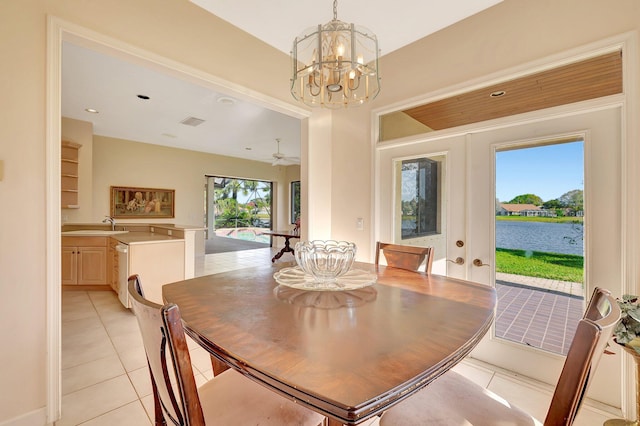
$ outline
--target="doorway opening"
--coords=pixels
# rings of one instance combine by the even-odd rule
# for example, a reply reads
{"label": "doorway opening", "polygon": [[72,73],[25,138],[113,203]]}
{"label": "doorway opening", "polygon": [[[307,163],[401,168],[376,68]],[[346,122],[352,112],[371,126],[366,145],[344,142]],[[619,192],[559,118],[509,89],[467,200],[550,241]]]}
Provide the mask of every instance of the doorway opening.
{"label": "doorway opening", "polygon": [[216,176],[206,176],[205,212],[207,231],[207,236],[205,244],[205,253],[208,254],[270,247],[270,236],[262,234],[264,230],[270,230],[272,226],[272,182],[255,180]]}
{"label": "doorway opening", "polygon": [[495,182],[496,194],[495,243],[496,287],[498,298],[495,327],[496,337],[562,355],[566,355],[584,308],[584,190],[584,141],[575,139],[549,143],[542,145],[512,148],[497,151],[495,155]]}

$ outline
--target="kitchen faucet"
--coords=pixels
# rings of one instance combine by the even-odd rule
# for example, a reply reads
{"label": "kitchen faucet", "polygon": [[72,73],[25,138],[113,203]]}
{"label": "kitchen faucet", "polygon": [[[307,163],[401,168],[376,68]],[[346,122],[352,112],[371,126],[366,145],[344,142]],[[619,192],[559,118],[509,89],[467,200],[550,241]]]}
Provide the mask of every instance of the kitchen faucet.
{"label": "kitchen faucet", "polygon": [[101,222],[103,223],[107,223],[107,222],[111,223],[112,232],[113,231],[115,231],[116,222],[114,218],[110,216],[105,216],[105,219]]}

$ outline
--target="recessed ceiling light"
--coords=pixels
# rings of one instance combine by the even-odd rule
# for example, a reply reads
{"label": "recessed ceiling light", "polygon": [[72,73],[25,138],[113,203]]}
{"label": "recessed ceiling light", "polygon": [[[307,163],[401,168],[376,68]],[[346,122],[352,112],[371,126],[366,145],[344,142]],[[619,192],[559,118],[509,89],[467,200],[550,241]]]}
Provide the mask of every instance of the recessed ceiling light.
{"label": "recessed ceiling light", "polygon": [[150,98],[150,97],[146,95],[142,95],[140,94],[136,96],[139,97],[137,98],[144,100],[149,100]]}
{"label": "recessed ceiling light", "polygon": [[222,104],[226,106],[231,106],[235,105],[236,101],[235,99],[229,97],[225,97],[223,96],[218,98],[217,97],[217,102]]}
{"label": "recessed ceiling light", "polygon": [[99,111],[95,109],[91,108],[86,108],[85,111],[87,112],[96,114],[100,112]]}
{"label": "recessed ceiling light", "polygon": [[506,91],[501,90],[490,93],[490,97],[496,98],[494,97],[501,97],[505,95],[506,95]]}

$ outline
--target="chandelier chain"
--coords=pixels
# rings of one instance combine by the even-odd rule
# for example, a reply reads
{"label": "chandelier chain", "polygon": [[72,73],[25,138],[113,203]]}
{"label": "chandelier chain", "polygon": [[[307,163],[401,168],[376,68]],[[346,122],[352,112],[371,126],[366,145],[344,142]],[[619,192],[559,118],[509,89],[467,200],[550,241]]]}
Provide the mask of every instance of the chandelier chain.
{"label": "chandelier chain", "polygon": [[337,0],[334,0],[333,5],[333,19],[334,21],[337,20]]}

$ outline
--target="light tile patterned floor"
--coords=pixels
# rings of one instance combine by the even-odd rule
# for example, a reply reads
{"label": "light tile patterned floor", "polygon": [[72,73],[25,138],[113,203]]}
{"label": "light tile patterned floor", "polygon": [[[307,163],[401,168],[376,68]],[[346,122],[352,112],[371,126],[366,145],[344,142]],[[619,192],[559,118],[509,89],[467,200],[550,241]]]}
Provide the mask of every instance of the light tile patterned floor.
{"label": "light tile patterned floor", "polygon": [[[63,291],[62,304],[62,419],[56,422],[56,426],[77,425],[107,426],[149,426],[153,417],[151,389],[142,343],[135,318],[132,313],[121,305],[115,294],[109,291],[99,292]],[[543,420],[553,391],[549,386],[523,379],[494,367],[471,360],[466,360],[455,367],[457,371],[502,396],[539,418]],[[270,263],[273,254],[270,248],[240,252],[210,255],[200,261],[198,267],[199,275]],[[212,378],[210,359],[205,351],[191,341],[190,350],[196,382],[200,384]],[[585,405],[579,415],[575,426],[590,426],[601,425],[607,419],[615,416]],[[375,420],[364,425],[375,426],[379,422]]]}

